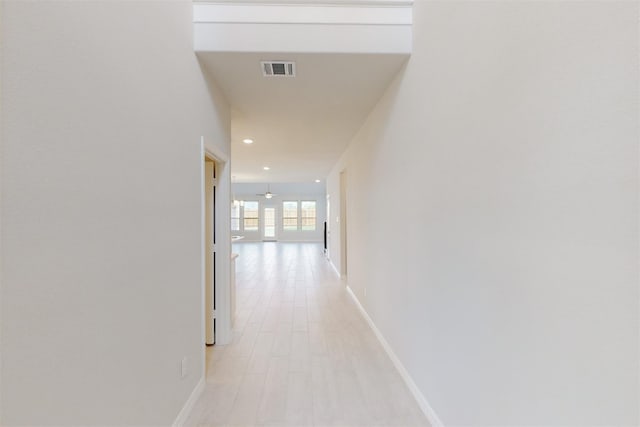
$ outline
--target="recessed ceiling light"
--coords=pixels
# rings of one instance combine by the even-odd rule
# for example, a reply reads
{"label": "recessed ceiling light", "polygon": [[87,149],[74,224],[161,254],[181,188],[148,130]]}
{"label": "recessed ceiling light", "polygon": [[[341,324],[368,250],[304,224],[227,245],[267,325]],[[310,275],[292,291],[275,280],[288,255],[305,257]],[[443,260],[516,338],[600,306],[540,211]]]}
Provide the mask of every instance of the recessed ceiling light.
{"label": "recessed ceiling light", "polygon": [[251,144],[255,142],[254,141],[253,139],[245,139],[244,138],[243,143],[247,144]]}
{"label": "recessed ceiling light", "polygon": [[316,183],[320,183],[322,181],[320,179],[316,179],[315,181]]}
{"label": "recessed ceiling light", "polygon": [[270,167],[266,166],[265,166],[262,168],[266,171],[270,170]]}

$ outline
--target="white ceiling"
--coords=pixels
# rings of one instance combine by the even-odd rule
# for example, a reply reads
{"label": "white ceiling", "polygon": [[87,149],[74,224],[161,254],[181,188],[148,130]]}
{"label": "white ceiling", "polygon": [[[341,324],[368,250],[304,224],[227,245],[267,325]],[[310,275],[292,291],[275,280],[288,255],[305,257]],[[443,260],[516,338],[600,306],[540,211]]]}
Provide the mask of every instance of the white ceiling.
{"label": "white ceiling", "polygon": [[[203,66],[220,86],[232,108],[232,168],[233,182],[308,182],[325,178],[348,144],[406,59],[405,55],[375,54],[318,54],[212,53],[198,53]],[[263,78],[260,62],[264,60],[284,60],[296,62],[297,74],[295,78]],[[254,139],[254,144],[248,145],[241,143],[244,138]],[[270,167],[270,171],[263,171],[265,165]]]}

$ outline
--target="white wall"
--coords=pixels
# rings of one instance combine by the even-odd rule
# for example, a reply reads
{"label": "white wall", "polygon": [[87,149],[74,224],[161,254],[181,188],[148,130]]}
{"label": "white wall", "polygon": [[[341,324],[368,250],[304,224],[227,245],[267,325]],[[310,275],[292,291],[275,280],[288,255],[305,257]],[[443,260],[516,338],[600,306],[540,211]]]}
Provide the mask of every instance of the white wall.
{"label": "white wall", "polygon": [[[436,2],[418,1],[414,7],[414,55],[381,100],[328,179],[333,225],[339,208],[339,172],[346,168],[348,175],[349,284],[441,420],[447,425],[635,425],[639,423],[638,283],[638,2]],[[339,227],[332,226],[332,262],[339,264]]]}
{"label": "white wall", "polygon": [[[264,194],[267,190],[267,184],[241,183],[232,184],[232,190],[235,200],[258,201],[260,208],[260,220],[259,231],[244,231],[241,223],[241,231],[232,231],[232,234],[245,237],[240,242],[254,242],[263,240],[263,213],[265,207],[272,207],[276,209],[277,241],[286,242],[322,242],[324,238],[324,231],[323,224],[326,218],[326,192],[324,183],[317,184],[293,183],[282,183],[270,185],[270,191],[276,195],[269,200],[256,194]],[[316,201],[316,229],[312,231],[283,231],[282,216],[282,205],[283,201],[298,201],[298,210],[300,210],[300,201]]]}
{"label": "white wall", "polygon": [[[3,176],[1,166],[3,163],[2,159],[4,132],[2,132],[3,126],[3,113],[2,115],[3,105],[2,101],[3,97],[3,68],[0,61],[0,238],[2,235],[2,178]],[[2,381],[2,347],[3,349],[2,341],[1,326],[0,329],[0,425],[3,425],[2,400],[2,389],[1,385]],[[3,25],[3,2],[0,2],[0,55],[4,53],[3,46],[3,42],[4,38],[2,29]],[[0,322],[2,318],[2,309],[3,305],[2,298],[2,275],[0,270]],[[0,239],[0,269],[3,262],[2,249],[2,244]]]}
{"label": "white wall", "polygon": [[[118,2],[107,1],[75,2],[57,1],[3,1],[2,198],[2,399],[3,425],[170,425],[203,375],[201,301],[201,135],[211,148],[229,154],[229,110],[218,93],[204,81],[192,47],[191,3],[178,1]],[[183,380],[180,376],[180,361],[186,355],[190,374]]]}

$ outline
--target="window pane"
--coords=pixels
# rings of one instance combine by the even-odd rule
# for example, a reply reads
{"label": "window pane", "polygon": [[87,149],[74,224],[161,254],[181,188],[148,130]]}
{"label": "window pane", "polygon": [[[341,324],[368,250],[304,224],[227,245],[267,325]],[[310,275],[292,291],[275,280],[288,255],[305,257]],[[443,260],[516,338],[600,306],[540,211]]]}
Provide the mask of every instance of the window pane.
{"label": "window pane", "polygon": [[275,208],[265,208],[264,211],[264,238],[275,238],[276,222],[275,218],[276,214],[275,212]]}
{"label": "window pane", "polygon": [[244,206],[244,231],[259,231],[259,203],[256,201],[245,201]]}
{"label": "window pane", "polygon": [[316,229],[316,201],[301,201],[301,222],[303,231],[312,231]]}
{"label": "window pane", "polygon": [[288,231],[296,231],[298,228],[298,201],[283,201],[283,230]]}
{"label": "window pane", "polygon": [[239,231],[240,229],[240,208],[239,204],[235,203],[231,205],[231,230],[234,231]]}
{"label": "window pane", "polygon": [[258,226],[259,224],[258,219],[246,218],[244,220],[244,229],[247,231],[258,231]]}
{"label": "window pane", "polygon": [[283,216],[286,217],[297,217],[298,215],[298,202],[296,201],[287,201],[283,202]]}

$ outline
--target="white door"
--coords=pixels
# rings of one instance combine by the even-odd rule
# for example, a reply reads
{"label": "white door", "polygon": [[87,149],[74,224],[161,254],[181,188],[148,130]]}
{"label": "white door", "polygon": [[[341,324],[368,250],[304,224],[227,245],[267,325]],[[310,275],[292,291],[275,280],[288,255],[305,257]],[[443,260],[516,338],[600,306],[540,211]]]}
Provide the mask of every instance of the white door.
{"label": "white door", "polygon": [[216,289],[215,284],[215,269],[216,263],[215,242],[216,238],[215,231],[216,226],[215,219],[216,179],[215,162],[207,160],[205,163],[205,248],[206,252],[205,267],[205,341],[207,345],[211,345],[215,344],[215,311],[216,307],[215,294]]}
{"label": "white door", "polygon": [[276,209],[272,207],[265,207],[263,213],[263,241],[277,241],[276,228]]}

